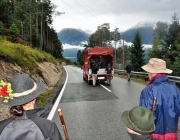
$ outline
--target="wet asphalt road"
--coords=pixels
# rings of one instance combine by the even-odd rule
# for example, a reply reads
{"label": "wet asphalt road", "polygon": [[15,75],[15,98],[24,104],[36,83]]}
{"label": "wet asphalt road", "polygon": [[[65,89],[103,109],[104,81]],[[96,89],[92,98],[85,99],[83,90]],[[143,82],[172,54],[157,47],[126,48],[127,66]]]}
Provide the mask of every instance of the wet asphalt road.
{"label": "wet asphalt road", "polygon": [[[68,74],[68,80],[62,97],[58,106],[58,108],[61,108],[62,110],[66,125],[69,135],[70,140],[131,140],[127,133],[125,126],[122,122],[120,117],[123,111],[130,109],[138,105],[140,93],[145,86],[145,85],[140,84],[132,81],[128,82],[127,80],[119,78],[114,77],[111,86],[106,86],[106,84],[100,84],[94,87],[83,80],[82,69],[70,66],[64,66]],[[57,111],[52,120],[55,121],[63,137],[64,135]]]}

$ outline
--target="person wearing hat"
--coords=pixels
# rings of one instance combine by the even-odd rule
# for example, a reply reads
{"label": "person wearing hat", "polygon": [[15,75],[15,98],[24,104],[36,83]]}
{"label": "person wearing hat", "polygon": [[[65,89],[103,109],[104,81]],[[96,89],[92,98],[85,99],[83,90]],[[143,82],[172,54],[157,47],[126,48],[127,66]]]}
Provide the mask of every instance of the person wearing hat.
{"label": "person wearing hat", "polygon": [[131,139],[132,140],[159,140],[157,139],[151,138],[150,135],[155,129],[154,119],[153,114],[151,111],[144,107],[138,106],[136,106],[130,110],[124,111],[121,116],[122,122],[126,125],[127,129],[127,133],[130,135]]}
{"label": "person wearing hat", "polygon": [[156,127],[155,131],[151,135],[151,137],[155,138],[159,138],[161,140],[178,140],[177,136],[178,124],[178,119],[180,115],[180,94],[179,90],[177,86],[171,82],[169,82],[168,77],[165,75],[172,73],[172,70],[166,68],[166,63],[164,60],[156,58],[151,58],[147,64],[141,67],[148,73],[149,81],[146,86],[142,91],[140,97],[139,105],[148,108],[148,109],[153,111],[154,115],[154,120]]}
{"label": "person wearing hat", "polygon": [[55,123],[51,121],[44,118],[40,117],[45,111],[44,109],[40,108],[35,109],[34,107],[36,99],[40,94],[44,92],[44,85],[45,84],[41,83],[36,84],[27,74],[19,74],[14,76],[10,79],[10,83],[5,83],[1,81],[0,96],[4,98],[4,99],[3,103],[6,105],[11,106],[10,109],[11,117],[2,121],[0,121],[0,140],[54,140],[63,140],[61,135]]}

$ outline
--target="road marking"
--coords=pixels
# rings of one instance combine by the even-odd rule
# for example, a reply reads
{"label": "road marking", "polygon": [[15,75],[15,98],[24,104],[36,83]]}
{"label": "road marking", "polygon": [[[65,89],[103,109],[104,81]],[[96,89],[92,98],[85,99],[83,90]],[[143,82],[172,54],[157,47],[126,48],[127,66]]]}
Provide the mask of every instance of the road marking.
{"label": "road marking", "polygon": [[60,92],[60,94],[59,94],[57,99],[56,100],[56,101],[53,106],[47,118],[48,120],[52,120],[53,116],[54,116],[55,112],[56,111],[62,96],[67,83],[68,78],[68,74],[66,70],[67,69],[65,69],[67,76],[64,84]]}
{"label": "road marking", "polygon": [[100,83],[101,86],[107,90],[107,91],[112,92],[112,91],[108,89],[108,88],[101,84]]}

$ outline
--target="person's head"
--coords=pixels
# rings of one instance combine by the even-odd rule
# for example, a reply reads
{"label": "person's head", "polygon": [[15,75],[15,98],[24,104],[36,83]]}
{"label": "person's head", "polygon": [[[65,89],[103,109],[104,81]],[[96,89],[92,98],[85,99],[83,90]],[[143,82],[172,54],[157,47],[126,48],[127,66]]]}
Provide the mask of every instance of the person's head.
{"label": "person's head", "polygon": [[147,64],[143,66],[142,65],[142,69],[144,69],[148,74],[149,79],[150,79],[154,76],[159,73],[168,73],[168,74],[172,73],[172,70],[166,68],[166,62],[164,60],[157,58],[151,58],[148,63],[149,64]]}
{"label": "person's head", "polygon": [[154,131],[155,130],[154,117],[152,112],[148,109],[140,106],[137,106],[135,107],[130,110],[125,111],[122,113],[121,118],[123,122],[126,126],[127,127],[127,131],[129,134],[144,135],[148,135]]}
{"label": "person's head", "polygon": [[13,99],[9,99],[8,102],[2,102],[6,105],[7,105],[11,106],[10,111],[13,114],[17,116],[19,116],[23,115],[24,110],[27,110],[34,109],[34,106],[36,98],[42,93],[44,92],[44,85],[43,83],[39,83],[37,84],[26,74],[20,74],[13,76],[10,80],[11,87],[12,89],[12,93]]}

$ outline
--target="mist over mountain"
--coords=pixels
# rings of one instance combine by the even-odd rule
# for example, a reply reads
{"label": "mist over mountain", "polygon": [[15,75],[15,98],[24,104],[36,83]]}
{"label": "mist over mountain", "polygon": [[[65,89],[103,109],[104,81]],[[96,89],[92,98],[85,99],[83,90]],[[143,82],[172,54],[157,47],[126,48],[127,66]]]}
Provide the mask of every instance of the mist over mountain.
{"label": "mist over mountain", "polygon": [[[58,33],[58,37],[61,42],[62,42],[63,46],[63,51],[64,49],[63,55],[65,58],[69,58],[70,60],[74,62],[77,61],[77,54],[78,50],[82,50],[83,48],[83,43],[87,42],[89,40],[90,34],[89,34],[84,31],[76,29],[70,28],[65,28]],[[124,41],[130,44],[131,44],[137,31],[139,31],[142,40],[142,44],[151,45],[153,40],[153,34],[156,23],[154,22],[141,22],[136,25],[123,32],[120,33],[121,39],[124,39]],[[71,48],[68,47],[71,46]]]}
{"label": "mist over mountain", "polygon": [[85,42],[89,40],[90,34],[89,34],[84,31],[72,28],[66,28],[62,30],[58,33],[58,38],[62,43],[63,44],[78,45],[83,45],[83,42]]}
{"label": "mist over mountain", "polygon": [[[142,39],[142,43],[145,44],[152,44],[153,36],[154,29],[156,24],[155,22],[141,22],[139,23],[125,31],[120,33],[121,35],[121,39],[123,39],[127,42],[132,42],[137,31],[139,31],[140,34]],[[62,43],[63,44],[68,44],[78,46],[82,46],[84,42],[87,42],[89,40],[90,34],[85,32],[85,31],[80,30],[72,28],[66,28],[62,30],[58,33],[58,38]]]}

